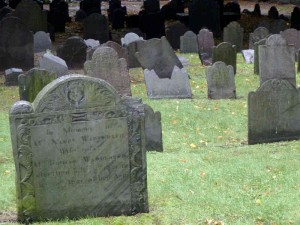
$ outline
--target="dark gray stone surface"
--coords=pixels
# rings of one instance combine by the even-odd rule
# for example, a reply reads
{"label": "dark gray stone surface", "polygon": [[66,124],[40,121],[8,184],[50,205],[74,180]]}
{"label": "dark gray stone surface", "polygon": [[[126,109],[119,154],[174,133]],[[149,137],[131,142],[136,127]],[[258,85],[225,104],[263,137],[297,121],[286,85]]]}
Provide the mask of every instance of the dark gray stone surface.
{"label": "dark gray stone surface", "polygon": [[56,73],[58,77],[69,74],[68,73],[68,67],[65,61],[57,56],[54,55],[49,52],[46,52],[39,61],[39,67],[48,71]]}
{"label": "dark gray stone surface", "polygon": [[25,100],[31,102],[33,102],[38,93],[48,84],[57,78],[57,74],[49,72],[47,70],[36,68],[34,68],[30,70],[27,73],[19,75],[18,79],[20,100]]}
{"label": "dark gray stone surface", "polygon": [[282,31],[289,28],[286,21],[281,19],[277,19],[273,20],[266,20],[261,22],[258,26],[259,27],[263,27],[267,28],[270,32],[272,34],[278,34]]}
{"label": "dark gray stone surface", "polygon": [[93,13],[87,17],[83,22],[84,33],[83,38],[86,39],[92,39],[99,40],[100,42],[100,44],[108,41],[109,39],[109,25],[107,20],[105,16],[98,13]]}
{"label": "dark gray stone surface", "polygon": [[200,61],[201,59],[202,64],[207,65],[211,65],[212,63],[212,49],[215,44],[214,40],[213,33],[211,32],[207,29],[201,29],[198,34],[197,37],[198,46]]}
{"label": "dark gray stone surface", "polygon": [[112,85],[117,91],[120,95],[124,95],[131,96],[130,80],[129,73],[126,60],[123,58],[119,58],[118,54],[113,48],[107,47],[99,47],[94,52],[91,60],[85,62],[84,67],[85,72],[88,76],[95,77],[102,79],[106,81]]}
{"label": "dark gray stone surface", "polygon": [[260,44],[261,45],[265,45],[266,43],[266,39],[261,39],[261,40],[255,43],[254,44],[254,74],[260,75],[259,74],[259,56],[258,52]]}
{"label": "dark gray stone surface", "polygon": [[269,30],[267,28],[263,27],[259,27],[257,28],[253,31],[254,32],[249,34],[249,49],[254,49],[254,44],[262,39],[265,39],[269,37],[270,35]]}
{"label": "dark gray stone surface", "polygon": [[263,83],[259,89],[255,92],[250,92],[248,96],[248,144],[266,143],[300,139],[300,90],[295,88],[295,86],[285,80],[272,79]]}
{"label": "dark gray stone surface", "polygon": [[4,70],[15,67],[16,68],[22,68],[23,70],[27,70],[33,67],[34,63],[34,54],[33,39],[33,35],[24,23],[21,22],[21,20],[15,17],[8,17],[10,18],[5,18],[0,21],[0,65],[0,70]]}
{"label": "dark gray stone surface", "polygon": [[236,73],[236,58],[237,60],[236,46],[231,44],[227,42],[223,42],[218,45],[213,47],[212,62],[214,63],[218,61],[222,61],[223,62],[227,65],[231,65],[233,67],[235,75]]}
{"label": "dark gray stone surface", "polygon": [[146,69],[144,70],[144,74],[147,92],[147,96],[152,99],[175,98],[192,98],[192,94],[191,92],[189,78],[184,68],[182,69],[181,69],[174,65],[174,69],[172,73],[171,78],[161,78],[156,74],[154,70],[150,70]]}
{"label": "dark gray stone surface", "polygon": [[126,48],[128,52],[128,64],[129,68],[136,68],[141,67],[141,65],[136,56],[136,52],[138,52],[140,47],[146,41],[144,40],[138,40],[136,41],[131,42],[127,45],[125,45]]}
{"label": "dark gray stone surface", "polygon": [[110,47],[114,49],[117,53],[119,58],[124,58],[126,61],[128,66],[129,59],[128,58],[128,50],[124,47],[123,47],[117,43],[112,41],[108,41],[108,42],[101,44],[101,46],[106,47]]}
{"label": "dark gray stone surface", "polygon": [[188,30],[188,28],[182,23],[178,21],[175,22],[171,24],[166,27],[166,37],[170,44],[174,50],[180,49],[180,37],[184,35]]}
{"label": "dark gray stone surface", "polygon": [[293,45],[295,46],[295,50],[296,50],[300,49],[300,31],[299,31],[295,29],[291,28],[280,32],[280,35],[286,40],[288,45]]}
{"label": "dark gray stone surface", "polygon": [[165,36],[160,39],[155,38],[139,43],[138,52],[135,54],[143,69],[154,70],[156,74],[157,74],[159,78],[170,78],[172,74],[175,65],[181,69],[183,67],[180,61],[176,55],[174,51],[167,40]]}
{"label": "dark gray stone surface", "polygon": [[267,80],[272,79],[283,79],[287,80],[296,86],[295,67],[295,50],[294,46],[288,45],[285,39],[279,34],[275,34],[270,36],[266,41],[266,45],[259,45],[259,64],[260,86]]}
{"label": "dark gray stone surface", "polygon": [[206,78],[208,86],[208,98],[213,99],[231,99],[236,98],[236,92],[234,74],[233,68],[231,65],[225,66],[227,65],[223,62],[217,61],[219,62],[215,62],[212,66],[206,68]]}
{"label": "dark gray stone surface", "polygon": [[148,212],[147,177],[144,125],[144,107],[141,101],[130,98],[121,99],[112,86],[100,79],[79,75],[67,75],[59,78],[47,85],[38,95],[32,104],[26,101],[20,101],[14,104],[10,111],[10,122],[13,151],[16,169],[16,179],[18,214],[19,222],[42,220],[73,219],[89,216],[107,216],[130,215],[138,213]]}
{"label": "dark gray stone surface", "polygon": [[5,86],[17,86],[18,84],[18,76],[23,73],[23,70],[18,68],[12,68],[5,70],[5,76],[4,74],[5,80]]}
{"label": "dark gray stone surface", "polygon": [[231,43],[231,44],[236,46],[237,50],[237,52],[240,52],[242,50],[243,44],[243,40],[244,30],[237,21],[232,21],[224,28],[223,33],[223,42],[226,42]]}
{"label": "dark gray stone surface", "polygon": [[180,52],[183,53],[198,53],[199,49],[198,51],[197,35],[193,32],[191,31],[187,31],[184,35],[180,37]]}
{"label": "dark gray stone surface", "polygon": [[44,31],[39,31],[34,34],[34,52],[36,53],[46,51],[47,49],[51,50],[52,46],[52,44],[49,33],[45,33]]}

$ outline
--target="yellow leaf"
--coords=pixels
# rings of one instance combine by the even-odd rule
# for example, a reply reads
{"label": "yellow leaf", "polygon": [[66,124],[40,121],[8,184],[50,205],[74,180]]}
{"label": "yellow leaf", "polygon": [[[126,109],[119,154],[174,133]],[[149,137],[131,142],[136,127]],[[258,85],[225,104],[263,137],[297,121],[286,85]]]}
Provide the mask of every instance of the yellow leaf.
{"label": "yellow leaf", "polygon": [[255,203],[258,205],[261,205],[261,200],[260,199],[256,199]]}
{"label": "yellow leaf", "polygon": [[193,143],[191,143],[190,146],[192,148],[196,148],[197,146]]}

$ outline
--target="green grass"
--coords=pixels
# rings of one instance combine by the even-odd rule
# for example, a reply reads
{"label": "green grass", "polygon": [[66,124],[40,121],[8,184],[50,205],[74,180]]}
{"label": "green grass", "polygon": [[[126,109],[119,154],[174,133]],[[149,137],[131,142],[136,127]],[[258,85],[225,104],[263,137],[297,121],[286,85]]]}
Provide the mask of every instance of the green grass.
{"label": "green grass", "polygon": [[[190,63],[188,70],[193,95],[193,99],[151,100],[147,98],[145,86],[141,69],[130,70],[132,78],[132,92],[134,97],[140,97],[156,111],[160,111],[162,116],[163,139],[164,153],[147,152],[148,188],[150,213],[128,216],[101,218],[85,218],[75,221],[64,220],[59,222],[37,223],[38,224],[111,224],[115,225],[128,224],[231,224],[300,224],[300,141],[295,141],[253,145],[247,145],[247,96],[250,91],[255,91],[259,85],[259,77],[253,74],[253,65],[246,65],[239,53],[236,78],[237,100],[207,100],[207,87],[205,77],[205,68],[200,63],[196,54],[180,54],[187,58]],[[0,216],[4,213],[15,213],[16,207],[14,180],[14,165],[12,155],[8,117],[8,110],[18,97],[18,88],[9,88],[2,85],[0,89],[1,102],[0,113]],[[297,78],[299,84],[300,77],[298,73]]]}

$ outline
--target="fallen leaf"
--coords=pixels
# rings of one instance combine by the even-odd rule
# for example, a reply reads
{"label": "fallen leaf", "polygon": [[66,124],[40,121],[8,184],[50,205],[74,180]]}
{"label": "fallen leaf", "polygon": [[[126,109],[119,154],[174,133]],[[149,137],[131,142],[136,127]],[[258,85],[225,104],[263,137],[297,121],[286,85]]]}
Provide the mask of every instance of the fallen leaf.
{"label": "fallen leaf", "polygon": [[197,146],[193,143],[191,143],[190,146],[192,148],[196,148]]}

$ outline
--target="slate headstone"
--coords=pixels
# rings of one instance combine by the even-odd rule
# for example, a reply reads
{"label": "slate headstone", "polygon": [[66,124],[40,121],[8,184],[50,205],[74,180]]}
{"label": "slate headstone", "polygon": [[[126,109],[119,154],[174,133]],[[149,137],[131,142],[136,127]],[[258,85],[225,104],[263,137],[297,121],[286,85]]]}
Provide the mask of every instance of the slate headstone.
{"label": "slate headstone", "polygon": [[49,52],[46,52],[39,61],[39,67],[42,69],[44,69],[50,72],[54,72],[58,77],[65,75],[68,73],[68,67],[65,61],[57,56],[56,56]]}
{"label": "slate headstone", "polygon": [[269,37],[270,35],[270,33],[268,29],[264,27],[260,27],[256,28],[253,32],[249,34],[249,49],[254,49],[254,43],[255,43],[261,40],[261,39],[265,39]]}
{"label": "slate headstone", "polygon": [[259,45],[259,64],[260,86],[267,80],[272,79],[282,79],[287,80],[296,86],[295,67],[295,50],[294,46],[287,45],[286,40],[278,34],[274,34],[269,37],[266,41],[266,45]]}
{"label": "slate headstone", "polygon": [[91,60],[85,62],[84,67],[85,72],[89,76],[100,78],[106,81],[112,85],[120,95],[125,96],[131,96],[130,81],[129,73],[127,63],[124,58],[119,58],[118,54],[113,48],[107,47],[99,47],[94,52]]}
{"label": "slate headstone", "polygon": [[236,74],[236,63],[237,57],[236,50],[236,46],[231,44],[227,42],[223,42],[218,45],[213,47],[212,56],[212,62],[214,63],[218,61],[222,61],[223,62],[227,65],[231,65],[232,66],[234,70],[234,74]]}
{"label": "slate headstone", "polygon": [[276,7],[274,6],[270,7],[270,8],[268,12],[268,17],[272,19],[278,19],[279,17],[279,13]]}
{"label": "slate headstone", "polygon": [[213,99],[232,99],[236,98],[236,92],[234,74],[233,68],[231,65],[225,66],[227,65],[223,62],[217,61],[219,62],[215,62],[212,66],[208,67],[206,67],[206,78],[208,86],[208,98]]}
{"label": "slate headstone", "polygon": [[183,68],[181,69],[176,66],[174,66],[174,68],[170,78],[160,78],[156,73],[154,70],[150,70],[146,69],[144,71],[145,82],[147,91],[147,96],[151,99],[163,99],[168,98],[166,99],[173,98],[179,99],[184,98],[192,98],[192,94],[191,92],[189,78],[185,69]]}
{"label": "slate headstone", "polygon": [[6,69],[5,72],[5,76],[4,74],[5,80],[5,86],[17,86],[18,84],[18,76],[23,73],[23,70],[18,68],[9,68],[11,69]]}
{"label": "slate headstone", "polygon": [[293,9],[292,13],[291,14],[291,23],[290,27],[295,29],[300,30],[300,8],[297,6],[296,5]]}
{"label": "slate headstone", "polygon": [[261,45],[265,45],[266,43],[266,38],[264,39],[262,39],[257,42],[254,43],[254,74],[260,75],[259,74],[259,46]]}
{"label": "slate headstone", "polygon": [[180,52],[185,53],[198,53],[199,49],[198,51],[197,35],[193,32],[191,31],[187,31],[184,35],[180,37]]}
{"label": "slate headstone", "polygon": [[146,41],[144,40],[136,40],[138,41],[131,42],[127,45],[125,45],[126,48],[128,52],[128,67],[131,68],[136,68],[141,67],[141,65],[136,56],[136,52],[138,52],[140,47]]}
{"label": "slate headstone", "polygon": [[69,38],[63,44],[58,46],[57,49],[57,56],[65,60],[67,64],[69,69],[78,69],[83,68],[83,65],[86,59],[86,56],[87,46],[84,41],[81,37],[74,36]]}
{"label": "slate headstone", "polygon": [[126,61],[128,66],[129,59],[128,58],[128,50],[124,47],[123,47],[117,43],[112,41],[108,41],[108,42],[101,44],[101,46],[106,47],[110,47],[114,49],[117,53],[119,58],[124,58]]}
{"label": "slate headstone", "polygon": [[49,33],[45,33],[44,31],[39,31],[34,34],[34,52],[36,53],[46,51],[47,49],[51,50],[52,46],[52,44]]}
{"label": "slate headstone", "polygon": [[25,100],[31,102],[33,102],[39,92],[48,84],[57,78],[57,74],[49,72],[43,69],[35,68],[32,69],[27,72],[27,73],[19,75],[18,79],[19,87],[19,92],[20,100]]}
{"label": "slate headstone", "polygon": [[19,222],[46,220],[73,219],[91,216],[110,216],[129,215],[148,212],[147,177],[144,125],[144,105],[139,101],[131,98],[121,99],[112,86],[100,79],[79,75],[69,75],[57,79],[46,86],[38,95],[32,104],[26,101],[19,101],[13,105],[10,111],[10,124],[14,158],[16,169],[16,186],[17,190],[18,218]]}
{"label": "slate headstone", "polygon": [[296,50],[300,49],[300,31],[297,30],[292,28],[290,28],[285,30],[281,32],[280,31],[280,35],[286,40],[288,45],[293,45],[295,46],[295,50]]}
{"label": "slate headstone", "polygon": [[107,42],[109,39],[109,27],[108,22],[105,16],[97,13],[94,13],[90,15],[83,21],[84,35],[84,39],[92,39],[99,40],[101,44],[102,43]]}
{"label": "slate headstone", "polygon": [[286,80],[272,79],[266,81],[258,88],[256,92],[250,92],[248,96],[248,144],[267,143],[280,141],[295,140],[300,139],[300,90]]}
{"label": "slate headstone", "polygon": [[10,18],[5,18],[0,21],[0,65],[0,70],[3,70],[14,67],[23,69],[27,70],[33,67],[34,63],[34,54],[33,39],[33,35],[24,23],[22,23],[20,19],[13,17],[8,17]]}
{"label": "slate headstone", "polygon": [[224,28],[223,35],[223,42],[226,42],[231,43],[231,44],[236,46],[237,50],[237,52],[240,52],[242,50],[243,44],[243,40],[244,30],[237,21],[232,21]]}
{"label": "slate headstone", "polygon": [[259,23],[258,27],[264,27],[268,29],[271,34],[278,34],[281,32],[279,31],[284,31],[284,30],[289,28],[286,21],[281,19],[278,19],[274,20],[265,20],[260,23]]}
{"label": "slate headstone", "polygon": [[182,23],[178,21],[175,22],[171,24],[166,27],[166,37],[170,44],[174,50],[180,49],[180,37],[184,35],[188,30],[188,28]]}
{"label": "slate headstone", "polygon": [[143,69],[154,70],[159,78],[170,78],[175,65],[176,66],[181,69],[183,67],[180,61],[176,55],[174,51],[167,40],[165,36],[160,39],[156,39],[156,38],[145,41],[140,43],[140,47],[138,48],[138,52],[135,54]]}
{"label": "slate headstone", "polygon": [[214,40],[213,33],[211,32],[207,29],[201,29],[198,34],[197,37],[198,46],[199,52],[199,57],[203,65],[211,65],[212,63],[212,49],[215,44]]}

